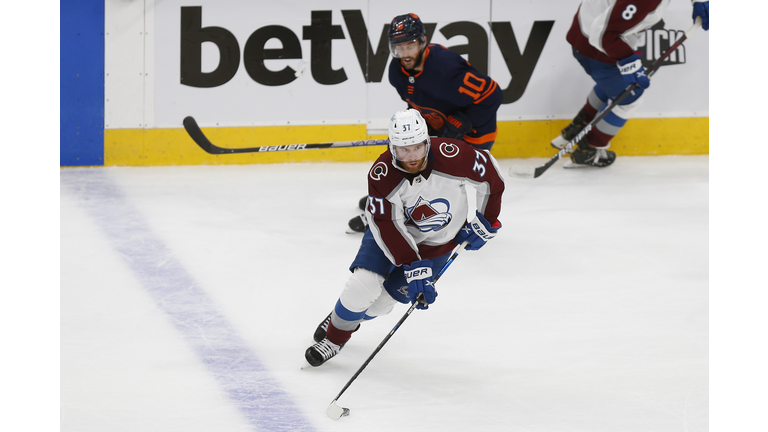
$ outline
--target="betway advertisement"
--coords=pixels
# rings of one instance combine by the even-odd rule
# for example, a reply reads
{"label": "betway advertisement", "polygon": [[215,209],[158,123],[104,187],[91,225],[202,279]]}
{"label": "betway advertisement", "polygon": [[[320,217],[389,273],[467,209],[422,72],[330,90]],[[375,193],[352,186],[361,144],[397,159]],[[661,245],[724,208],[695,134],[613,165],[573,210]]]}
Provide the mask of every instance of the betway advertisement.
{"label": "betway advertisement", "polygon": [[[385,2],[339,1],[254,1],[236,0],[186,1],[168,0],[154,3],[154,96],[154,127],[176,127],[185,116],[192,115],[204,126],[365,124],[371,129],[383,129],[393,111],[406,107],[388,81],[387,68],[391,60],[385,31],[394,15],[417,13],[425,24],[429,42],[443,45],[463,55],[471,64],[497,81],[503,90],[504,101],[499,111],[499,121],[571,118],[582,105],[593,83],[574,59],[565,37],[580,1],[389,1]],[[701,29],[659,69],[637,117],[692,117],[708,115],[708,36]],[[649,66],[692,25],[689,1],[672,0],[662,23],[647,31],[641,54]]]}

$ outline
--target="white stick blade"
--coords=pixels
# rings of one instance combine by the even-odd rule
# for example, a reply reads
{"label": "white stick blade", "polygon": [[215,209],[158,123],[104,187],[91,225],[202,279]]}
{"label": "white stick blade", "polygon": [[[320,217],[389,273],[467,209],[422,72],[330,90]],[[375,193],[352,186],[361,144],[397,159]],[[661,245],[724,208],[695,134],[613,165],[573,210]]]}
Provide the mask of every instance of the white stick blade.
{"label": "white stick blade", "polygon": [[512,177],[527,179],[531,179],[535,178],[535,167],[519,166],[511,166],[508,174]]}
{"label": "white stick blade", "polygon": [[337,405],[334,400],[327,408],[326,413],[328,417],[334,420],[338,420],[343,416],[348,416],[350,412],[348,408],[344,408]]}

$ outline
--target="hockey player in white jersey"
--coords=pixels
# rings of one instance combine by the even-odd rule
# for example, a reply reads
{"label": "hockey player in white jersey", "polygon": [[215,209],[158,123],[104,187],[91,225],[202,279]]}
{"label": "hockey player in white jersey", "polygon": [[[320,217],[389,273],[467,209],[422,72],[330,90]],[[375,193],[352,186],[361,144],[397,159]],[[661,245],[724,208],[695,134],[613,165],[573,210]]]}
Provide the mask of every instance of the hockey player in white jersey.
{"label": "hockey player in white jersey", "polygon": [[[427,124],[419,112],[413,109],[394,113],[389,125],[389,149],[378,158],[368,173],[368,202],[365,214],[369,226],[364,235],[358,253],[350,267],[351,275],[330,314],[323,320],[314,333],[315,343],[306,350],[305,359],[313,366],[319,366],[337,354],[362,322],[391,312],[396,302],[413,304],[421,293],[423,300],[416,308],[426,309],[436,300],[437,292],[433,284],[433,278],[445,264],[456,245],[468,240],[467,250],[477,250],[494,237],[501,225],[498,219],[505,183],[496,161],[487,150],[481,150],[455,139],[429,137]],[[477,191],[477,211],[471,222],[467,223],[469,206],[466,188],[467,184]]]}
{"label": "hockey player in white jersey", "polygon": [[[634,110],[642,103],[644,91],[651,85],[637,50],[643,32],[661,20],[670,0],[582,0],[565,39],[572,45],[573,55],[587,74],[592,78],[595,84],[588,96],[585,104],[569,126],[562,130],[561,135],[552,140],[552,146],[561,149],[590,123],[601,110],[633,83],[638,85],[633,92],[622,100],[616,107],[595,125],[586,136],[577,143],[578,148],[570,155],[573,166],[584,166],[605,167],[611,165],[617,156],[609,149],[611,140],[625,124]],[[692,0],[693,10],[692,19],[701,18],[703,30],[708,30],[709,1]]]}

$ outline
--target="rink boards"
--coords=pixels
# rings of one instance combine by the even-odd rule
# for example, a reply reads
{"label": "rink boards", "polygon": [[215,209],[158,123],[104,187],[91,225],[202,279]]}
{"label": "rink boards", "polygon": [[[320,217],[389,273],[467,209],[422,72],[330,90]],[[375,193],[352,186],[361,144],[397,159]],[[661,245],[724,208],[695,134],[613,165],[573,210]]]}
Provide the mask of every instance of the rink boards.
{"label": "rink boards", "polygon": [[[492,77],[503,91],[503,102],[498,111],[498,138],[492,152],[499,158],[550,157],[549,142],[581,108],[593,84],[573,57],[565,38],[579,3],[572,0],[546,2],[481,0],[471,3],[449,0],[437,9],[430,2],[393,0],[389,2],[332,1],[260,2],[241,0],[185,2],[181,0],[127,2],[118,0],[78,2],[63,0],[62,15],[69,17],[62,28],[61,166],[104,165],[119,166],[297,162],[373,161],[381,148],[318,150],[269,154],[210,156],[198,149],[182,129],[182,119],[192,115],[216,144],[225,147],[252,147],[384,138],[390,115],[406,106],[389,82],[387,69],[391,59],[385,32],[392,17],[408,12],[418,13],[425,24],[429,40],[458,52],[480,71]],[[658,70],[643,102],[611,146],[620,155],[709,154],[709,33],[697,30]],[[689,2],[671,2],[661,23],[646,32],[638,49],[647,67],[692,26]]]}
{"label": "rink boards", "polygon": [[[139,166],[316,162],[350,162],[373,161],[385,150],[384,146],[287,151],[268,151],[246,154],[210,155],[199,148],[183,129],[167,129],[105,130],[105,166]],[[709,117],[696,118],[631,119],[610,145],[618,155],[629,156],[672,155],[705,155],[709,153]],[[221,147],[233,147],[276,146],[305,143],[329,142],[368,139],[384,139],[386,135],[367,135],[365,127],[360,125],[334,126],[253,127],[202,128],[204,132],[213,143]],[[551,157],[557,152],[548,143],[570,121],[566,120],[499,122],[499,136],[491,153],[499,159],[512,158]]]}

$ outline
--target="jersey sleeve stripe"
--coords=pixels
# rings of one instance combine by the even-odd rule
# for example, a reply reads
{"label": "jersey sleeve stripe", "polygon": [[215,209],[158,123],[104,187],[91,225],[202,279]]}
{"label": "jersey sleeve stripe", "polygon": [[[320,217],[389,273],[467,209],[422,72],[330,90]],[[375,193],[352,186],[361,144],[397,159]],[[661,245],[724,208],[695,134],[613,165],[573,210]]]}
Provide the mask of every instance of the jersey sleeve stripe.
{"label": "jersey sleeve stripe", "polygon": [[474,104],[478,104],[484,100],[494,92],[497,87],[497,83],[496,82],[492,80],[491,83],[492,84],[487,91],[483,94],[475,101],[474,100]]}
{"label": "jersey sleeve stripe", "polygon": [[480,145],[489,142],[495,141],[497,136],[497,131],[477,137],[472,137],[465,135],[463,140],[468,143],[476,145]]}

